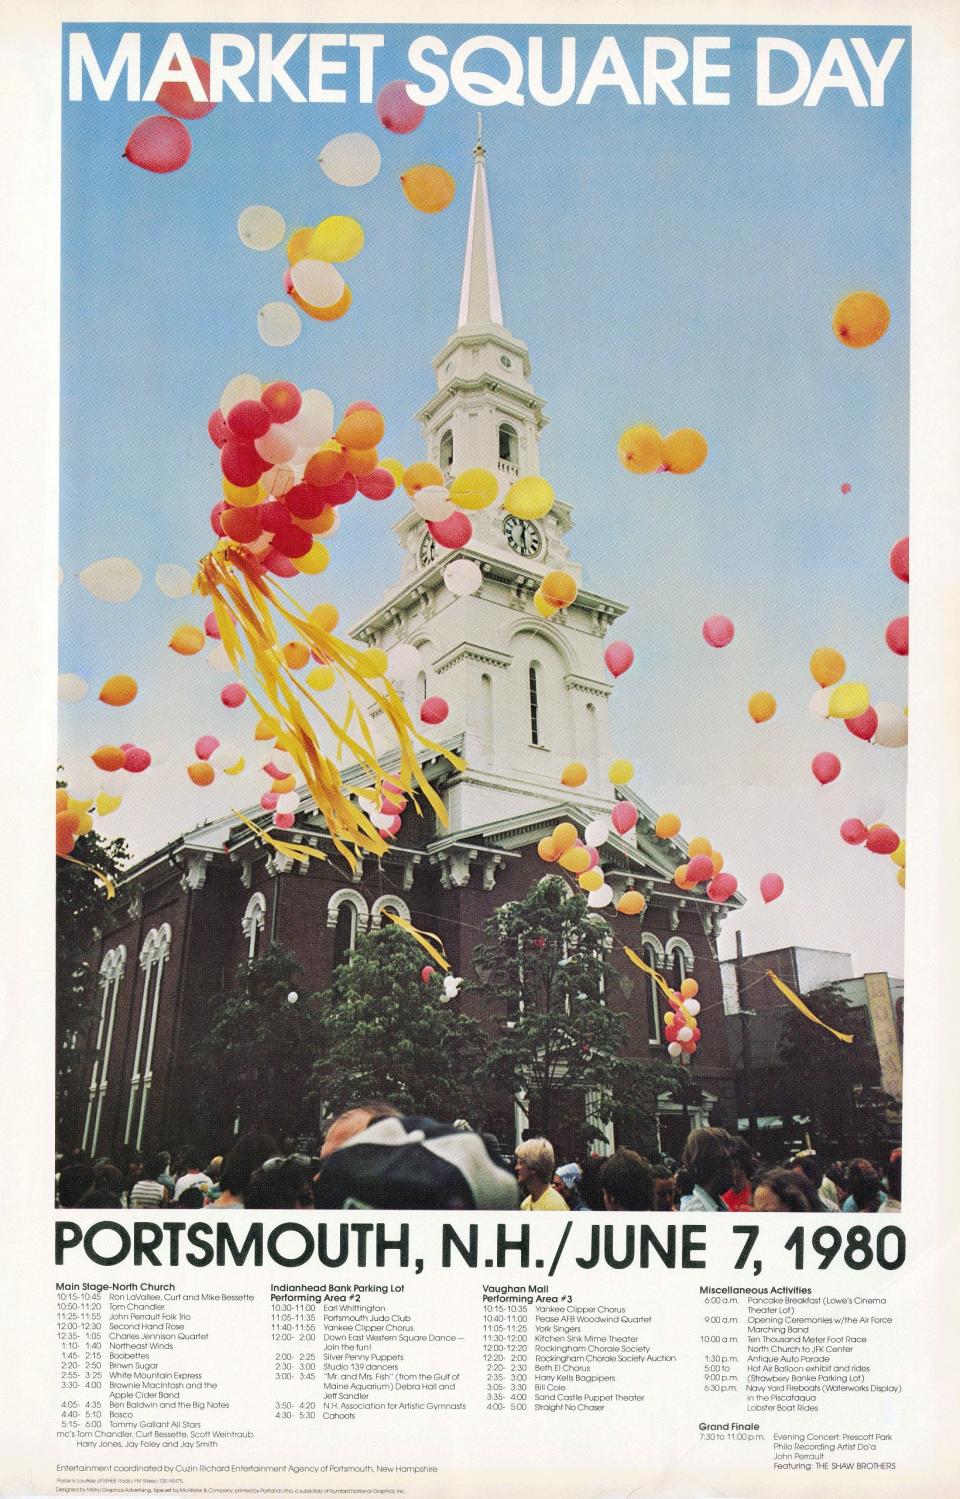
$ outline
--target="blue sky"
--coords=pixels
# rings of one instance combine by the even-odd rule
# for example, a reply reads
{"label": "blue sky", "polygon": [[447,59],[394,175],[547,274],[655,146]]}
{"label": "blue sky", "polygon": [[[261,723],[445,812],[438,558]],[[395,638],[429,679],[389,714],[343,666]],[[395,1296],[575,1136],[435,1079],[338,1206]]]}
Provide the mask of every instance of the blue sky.
{"label": "blue sky", "polygon": [[[505,323],[530,345],[534,382],[551,418],[541,446],[542,470],[574,511],[573,548],[588,587],[631,603],[621,629],[638,658],[613,695],[614,746],[637,764],[636,790],[720,847],[750,900],[742,919],[748,951],[789,941],[853,951],[856,968],[902,968],[902,896],[890,862],[840,843],[838,825],[871,792],[884,802],[884,818],[902,830],[905,753],[868,746],[808,714],[810,651],[835,644],[876,699],[906,703],[907,667],[883,643],[886,621],[907,610],[907,590],[888,571],[887,552],[908,529],[909,43],[890,74],[884,108],[855,109],[843,91],[827,91],[818,107],[756,108],[752,92],[754,29],[733,30],[729,108],[628,107],[617,90],[599,90],[590,106],[487,108],[484,133]],[[369,105],[224,104],[190,126],[194,151],[185,169],[163,177],[136,170],[120,156],[131,129],[155,108],[116,99],[63,104],[61,668],[90,680],[89,698],[60,710],[63,762],[77,773],[94,745],[121,737],[170,744],[169,764],[125,782],[123,808],[103,823],[143,854],[183,829],[260,793],[260,773],[201,791],[182,772],[199,732],[245,742],[245,725],[218,704],[221,676],[164,648],[175,624],[203,617],[198,601],[166,599],[152,583],[159,562],[193,565],[211,542],[207,513],[220,494],[217,456],[204,427],[227,379],[244,370],[325,388],[338,409],[358,397],[376,401],[388,420],[384,451],[411,462],[423,453],[413,413],[435,386],[429,363],[455,325],[477,109],[452,94],[407,138],[384,132]],[[283,249],[252,254],[235,232],[238,213],[253,202],[273,205],[292,228],[343,211],[362,220],[368,245],[346,269],[355,304],[338,324],[308,323],[290,348],[269,350],[257,335],[257,308],[282,297]],[[396,577],[400,558],[389,526],[404,510],[399,501],[347,508],[328,572],[299,591],[358,617]],[[638,421],[699,428],[711,444],[705,467],[686,478],[627,475],[615,456],[619,432]],[[315,164],[324,142],[349,129],[370,132],[384,154],[380,176],[359,190],[332,185]],[[881,292],[893,311],[888,335],[864,352],[842,348],[829,328],[836,301],[861,286]],[[97,602],[75,580],[87,563],[116,553],[134,558],[146,578],[138,597],[121,607]],[[420,160],[441,163],[457,178],[457,199],[443,215],[418,215],[401,196],[398,173]],[[137,676],[141,694],[123,720],[95,700],[100,681],[117,670]],[[387,28],[374,86],[409,74],[405,49],[420,28]],[[728,613],[738,628],[733,646],[712,652],[699,635],[703,618]],[[845,768],[834,787],[817,788],[808,764],[819,749],[835,749]],[[745,700],[760,687],[775,692],[780,711],[761,732],[747,718]],[[764,909],[755,886],[768,869],[784,875],[786,894]],[[828,33],[812,28],[780,28],[818,59]],[[100,58],[113,54],[119,30],[88,27]],[[565,28],[589,57],[602,32]],[[191,52],[206,53],[208,28],[184,28]],[[878,57],[892,33],[859,28]],[[481,28],[440,28],[451,49]],[[625,57],[637,56],[638,30],[617,33]],[[526,27],[498,29],[525,52]]]}

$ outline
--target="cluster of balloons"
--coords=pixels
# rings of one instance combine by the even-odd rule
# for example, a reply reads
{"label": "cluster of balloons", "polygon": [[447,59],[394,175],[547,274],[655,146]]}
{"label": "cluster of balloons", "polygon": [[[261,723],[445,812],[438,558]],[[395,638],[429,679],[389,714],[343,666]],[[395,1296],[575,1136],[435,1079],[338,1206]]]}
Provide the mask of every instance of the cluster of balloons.
{"label": "cluster of balloons", "polygon": [[148,769],[153,762],[153,757],[147,749],[132,742],[126,742],[120,745],[104,744],[93,751],[90,758],[99,769],[110,774],[122,770],[131,773],[141,773]]}
{"label": "cluster of balloons", "polygon": [[[300,573],[317,574],[327,566],[330,554],[321,538],[337,529],[339,508],[359,493],[375,501],[391,496],[396,486],[395,473],[380,463],[376,447],[386,429],[383,417],[372,403],[361,401],[349,406],[337,427],[331,399],[320,390],[301,391],[288,380],[263,385],[255,375],[245,374],[231,379],[208,423],[208,433],[220,451],[223,497],[211,512],[211,526],[218,537],[243,549],[249,564],[285,578]],[[195,654],[203,645],[203,633],[184,626],[169,644],[182,654]]]}
{"label": "cluster of balloons", "polygon": [[864,348],[877,342],[886,332],[890,322],[890,309],[884,299],[875,293],[867,291],[858,291],[843,298],[836,307],[833,319],[833,331],[840,342],[851,348]]}
{"label": "cluster of balloons", "polygon": [[[810,659],[810,670],[818,686],[809,703],[810,712],[817,718],[842,720],[854,736],[880,747],[897,748],[907,744],[908,722],[905,710],[890,702],[871,704],[868,684],[841,680],[846,672],[846,662],[841,652],[831,647],[821,647],[814,651]],[[814,774],[820,779],[817,767],[818,760],[826,767],[837,758],[817,756],[814,762]],[[839,771],[839,760],[837,770],[826,778],[831,781]]]}
{"label": "cluster of balloons", "polygon": [[708,455],[708,447],[703,435],[693,429],[678,429],[664,438],[654,426],[641,424],[628,428],[620,437],[617,448],[620,461],[629,472],[643,474],[658,472],[685,474],[693,472],[701,467]]}
{"label": "cluster of balloons", "polygon": [[[614,903],[614,891],[605,879],[598,850],[607,840],[611,825],[615,831],[620,831],[611,813],[610,821],[601,818],[587,823],[581,839],[574,823],[566,821],[559,823],[550,835],[540,840],[537,853],[545,863],[556,863],[567,872],[576,875],[580,887],[586,895],[588,906],[593,909],[602,909]],[[616,910],[623,915],[638,915],[645,909],[646,901],[641,892],[627,889],[616,903]],[[636,809],[632,808],[636,821]]]}
{"label": "cluster of balloons", "polygon": [[72,797],[65,786],[56,789],[55,835],[57,855],[67,857],[72,855],[77,839],[93,829],[93,813],[101,817],[108,815],[121,805],[121,797],[101,792],[96,797],[88,796]]}
{"label": "cluster of balloons", "polygon": [[238,775],[245,769],[246,759],[238,745],[220,742],[214,735],[202,735],[197,739],[194,749],[195,761],[187,767],[187,773],[192,782],[199,786],[207,786],[214,782],[216,769],[228,775]]}
{"label": "cluster of balloons", "polygon": [[578,592],[577,580],[570,574],[562,570],[552,570],[546,574],[534,595],[534,606],[538,614],[544,618],[550,618],[559,611],[570,606],[576,599]]}
{"label": "cluster of balloons", "polygon": [[695,1020],[702,1008],[698,999],[699,986],[696,980],[689,978],[682,980],[679,992],[671,990],[668,1000],[671,1009],[663,1018],[663,1031],[668,1053],[674,1059],[695,1053],[702,1033]]}
{"label": "cluster of balloons", "polygon": [[[888,625],[885,632],[885,640],[891,651],[898,655],[905,656],[909,654],[909,636],[908,615],[903,615],[892,620]],[[904,583],[909,583],[909,537],[902,537],[892,548],[889,559],[891,569],[896,577]]]}
{"label": "cluster of balloons", "polygon": [[[463,979],[448,973],[443,976],[442,980],[441,991],[438,997],[441,1003],[447,1003],[456,998],[463,983]],[[421,981],[425,984],[429,984],[438,971],[432,965],[425,965],[421,970]]]}
{"label": "cluster of balloons", "polygon": [[840,835],[844,842],[850,845],[863,845],[869,852],[888,856],[897,868],[897,878],[901,888],[906,886],[906,841],[885,823],[877,822],[869,826],[859,817],[850,817],[841,824]]}
{"label": "cluster of balloons", "polygon": [[192,148],[192,139],[184,120],[197,120],[209,114],[216,106],[209,100],[210,84],[209,64],[201,58],[190,57],[194,77],[205,97],[196,100],[187,82],[165,81],[157,95],[156,102],[167,113],[148,117],[136,125],[128,140],[122,156],[136,166],[155,173],[164,174],[180,169],[189,159]]}
{"label": "cluster of balloons", "polygon": [[[723,855],[713,849],[708,838],[699,836],[689,840],[687,862],[679,865],[674,872],[674,883],[681,890],[693,890],[705,884],[707,897],[715,903],[721,903],[731,899],[739,887],[736,877],[723,869],[724,862]],[[679,819],[673,816],[668,826],[672,826],[675,820],[679,832]]]}

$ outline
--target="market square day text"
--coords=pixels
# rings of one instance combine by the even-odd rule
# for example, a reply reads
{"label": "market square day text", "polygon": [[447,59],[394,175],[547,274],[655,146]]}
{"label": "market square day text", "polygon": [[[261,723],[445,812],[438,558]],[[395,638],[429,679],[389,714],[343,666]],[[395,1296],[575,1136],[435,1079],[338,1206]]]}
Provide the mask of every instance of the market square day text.
{"label": "market square day text", "polygon": [[[606,35],[585,55],[582,37],[529,35],[524,52],[507,38],[491,34],[474,35],[451,50],[440,36],[420,35],[408,47],[408,61],[414,77],[407,85],[412,100],[426,106],[440,103],[450,90],[476,106],[539,104],[550,107],[591,104],[598,92],[618,92],[626,105],[721,106],[730,104],[733,89],[749,89],[758,106],[819,105],[825,94],[841,93],[854,108],[883,107],[888,79],[907,38],[893,36],[878,57],[863,36],[832,36],[812,50],[784,36],[757,36],[753,78],[736,78],[729,59],[730,35],[693,35],[690,48],[677,37],[639,33],[621,43],[616,36]],[[374,97],[376,56],[386,37],[377,33],[260,32],[256,42],[240,32],[210,32],[210,101],[219,102],[228,94],[241,103],[270,103],[280,93],[293,102],[316,104],[371,103]],[[100,101],[110,100],[119,87],[129,102],[153,102],[165,83],[185,83],[195,101],[208,101],[183,35],[170,31],[161,44],[146,47],[140,31],[125,31],[111,54],[95,47],[88,32],[68,30],[68,100],[78,102],[91,92]]]}

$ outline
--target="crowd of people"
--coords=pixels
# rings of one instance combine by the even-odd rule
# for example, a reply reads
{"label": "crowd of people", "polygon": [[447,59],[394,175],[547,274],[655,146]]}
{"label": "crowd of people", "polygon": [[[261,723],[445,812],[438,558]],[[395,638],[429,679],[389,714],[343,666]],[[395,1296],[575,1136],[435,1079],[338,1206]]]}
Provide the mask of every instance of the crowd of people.
{"label": "crowd of people", "polygon": [[529,1211],[832,1212],[900,1212],[902,1151],[896,1148],[882,1169],[865,1158],[823,1163],[813,1149],[802,1150],[773,1167],[764,1164],[745,1141],[716,1126],[691,1131],[679,1162],[621,1147],[606,1157],[590,1153],[558,1165],[551,1141],[529,1129],[510,1156],[492,1135],[475,1132],[464,1119],[447,1126],[419,1116],[404,1116],[385,1101],[369,1101],[338,1113],[329,1123],[317,1156],[301,1152],[295,1141],[253,1131],[238,1138],[229,1151],[204,1163],[197,1149],[185,1147],[174,1164],[170,1151],[133,1156],[122,1169],[106,1157],[90,1161],[82,1149],[67,1151],[58,1161],[55,1202],[62,1208],[185,1210],[361,1208],[512,1209]]}

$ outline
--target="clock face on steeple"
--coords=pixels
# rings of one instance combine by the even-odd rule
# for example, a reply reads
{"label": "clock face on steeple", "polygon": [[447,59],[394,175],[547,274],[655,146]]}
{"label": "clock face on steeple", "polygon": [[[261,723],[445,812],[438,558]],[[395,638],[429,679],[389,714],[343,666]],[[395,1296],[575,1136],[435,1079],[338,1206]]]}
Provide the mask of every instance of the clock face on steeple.
{"label": "clock face on steeple", "polygon": [[509,514],[503,521],[503,532],[508,545],[521,556],[531,558],[537,557],[542,552],[544,545],[543,537],[538,527],[530,521]]}
{"label": "clock face on steeple", "polygon": [[431,565],[436,558],[437,554],[437,545],[432,535],[428,531],[421,541],[418,554],[419,558],[420,566],[425,568]]}

